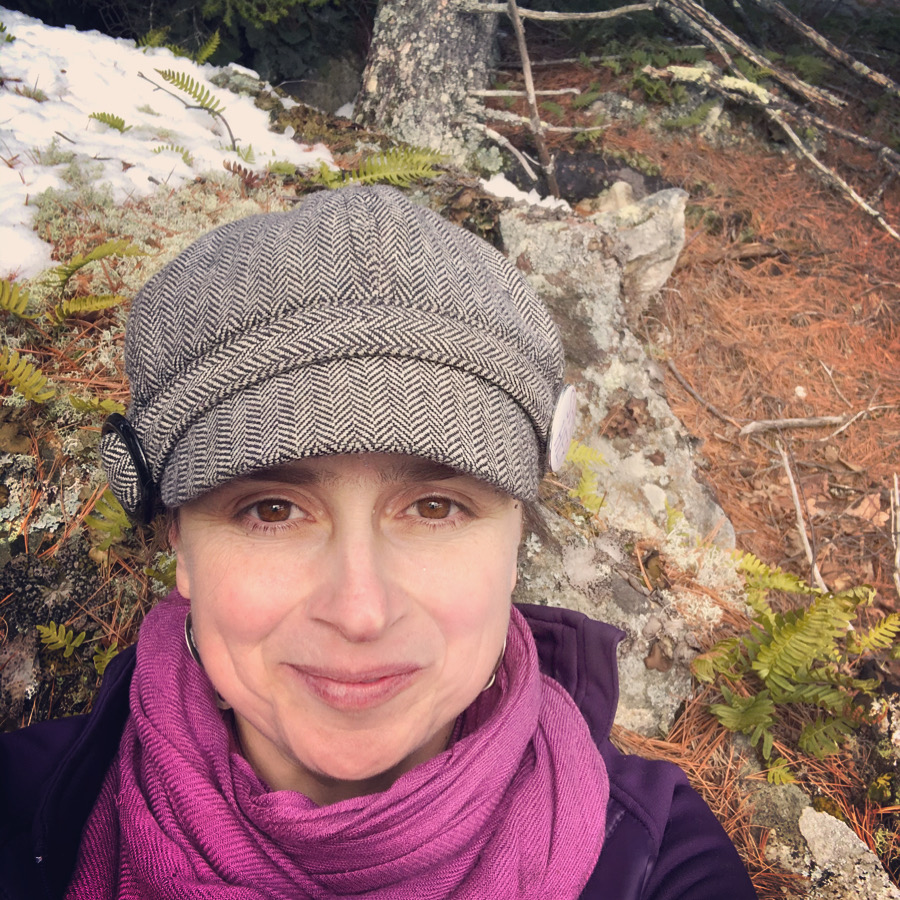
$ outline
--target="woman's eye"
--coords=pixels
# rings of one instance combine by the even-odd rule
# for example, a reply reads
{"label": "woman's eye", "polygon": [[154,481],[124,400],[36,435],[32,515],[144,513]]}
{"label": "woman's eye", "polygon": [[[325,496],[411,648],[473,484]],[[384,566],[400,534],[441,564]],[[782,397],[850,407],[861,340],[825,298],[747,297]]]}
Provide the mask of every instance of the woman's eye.
{"label": "woman's eye", "polygon": [[446,518],[452,514],[456,505],[448,499],[444,498],[426,498],[420,500],[413,504],[414,509],[418,515],[424,518],[437,520]]}
{"label": "woman's eye", "polygon": [[295,508],[293,504],[287,501],[273,498],[261,500],[255,503],[250,509],[251,514],[263,522],[270,523],[278,523],[287,521],[293,517]]}

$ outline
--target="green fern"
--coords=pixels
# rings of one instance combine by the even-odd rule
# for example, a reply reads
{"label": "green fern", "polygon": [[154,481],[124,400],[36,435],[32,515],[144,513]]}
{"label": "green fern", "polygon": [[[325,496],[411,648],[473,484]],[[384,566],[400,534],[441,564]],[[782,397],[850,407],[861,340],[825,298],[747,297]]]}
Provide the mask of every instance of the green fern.
{"label": "green fern", "polygon": [[162,554],[158,560],[157,564],[144,569],[144,573],[160,583],[168,591],[174,588],[176,584],[176,578],[177,560],[175,556],[171,554]]}
{"label": "green fern", "polygon": [[251,143],[245,148],[235,147],[234,149],[238,156],[248,165],[253,165],[255,162],[255,154]]}
{"label": "green fern", "polygon": [[[796,576],[766,565],[749,553],[738,559],[738,569],[745,574],[745,595],[754,620],[748,633],[724,640],[696,658],[691,666],[699,681],[717,685],[725,702],[711,705],[710,710],[726,728],[749,735],[754,744],[761,745],[762,756],[771,765],[770,780],[785,778],[781,765],[772,764],[773,732],[782,708],[816,709],[815,719],[804,728],[797,742],[802,751],[819,756],[837,752],[842,742],[860,723],[859,695],[876,696],[878,680],[856,678],[846,672],[850,657],[891,650],[900,635],[900,614],[893,613],[862,634],[852,627],[861,608],[873,603],[874,592],[867,586],[853,587],[837,593],[815,589]],[[776,612],[768,597],[770,590],[806,599],[786,612]],[[743,687],[739,695],[734,688],[739,682]]]}
{"label": "green fern", "polygon": [[28,303],[28,294],[22,291],[20,285],[12,283],[5,279],[0,279],[0,307],[10,313],[20,318],[27,319],[34,318],[25,313]]}
{"label": "green fern", "polygon": [[214,97],[210,90],[199,83],[189,75],[169,69],[165,70],[156,69],[157,73],[168,83],[191,97],[199,107],[214,115],[220,115],[224,112],[224,108],[218,99]]}
{"label": "green fern", "polygon": [[782,757],[778,757],[771,761],[767,773],[767,780],[770,784],[779,785],[794,784],[797,780],[790,770],[788,761]]}
{"label": "green fern", "polygon": [[92,397],[86,398],[81,398],[70,394],[67,399],[74,410],[81,412],[92,414],[101,414],[108,415],[114,413],[124,414],[126,410],[125,404],[109,399],[100,399]]}
{"label": "green fern", "polygon": [[110,490],[106,490],[97,501],[94,507],[93,513],[85,517],[84,521],[87,526],[98,533],[102,537],[96,545],[97,550],[105,551],[110,548],[113,544],[120,543],[131,528],[131,524],[125,511]]}
{"label": "green fern", "polygon": [[219,48],[221,41],[219,29],[216,30],[199,49],[195,53],[191,55],[192,60],[199,65],[206,63]]}
{"label": "green fern", "polygon": [[355,184],[370,184],[384,182],[401,187],[407,187],[412,181],[437,177],[438,173],[433,167],[444,159],[442,155],[429,149],[412,147],[396,147],[369,157],[354,171],[334,171],[322,162],[318,175],[312,179],[331,188]]}
{"label": "green fern", "polygon": [[47,315],[52,320],[59,324],[69,317],[94,312],[114,307],[125,301],[126,297],[119,295],[91,295],[86,297],[75,297],[64,300],[48,311]]}
{"label": "green fern", "polygon": [[168,27],[163,27],[152,29],[136,41],[136,46],[143,48],[154,48],[163,46],[168,35],[169,30]]}
{"label": "green fern", "polygon": [[0,379],[6,382],[26,399],[38,403],[43,403],[55,396],[55,388],[49,384],[45,375],[32,364],[21,358],[17,351],[11,350],[8,346],[0,345]]}
{"label": "green fern", "polygon": [[189,167],[193,165],[193,158],[187,149],[181,145],[170,143],[156,147],[151,151],[155,154],[159,154],[165,152],[174,152],[180,154],[185,164]]}
{"label": "green fern", "polygon": [[115,239],[107,241],[96,247],[86,255],[76,254],[69,263],[59,266],[52,270],[54,275],[58,280],[61,287],[65,286],[73,275],[79,270],[90,263],[113,256],[134,256],[147,255],[127,240]]}
{"label": "green fern", "polygon": [[68,629],[62,624],[58,626],[52,621],[46,626],[37,625],[37,630],[41,637],[41,642],[50,650],[54,651],[63,650],[63,656],[67,658],[71,657],[75,649],[81,646],[87,634],[83,631],[76,636],[72,629]]}
{"label": "green fern", "polygon": [[121,133],[131,129],[130,125],[126,126],[123,118],[114,114],[103,112],[98,113],[91,113],[88,118],[96,120]]}
{"label": "green fern", "polygon": [[12,34],[8,33],[6,26],[2,23],[0,23],[0,43],[12,43],[17,39]]}
{"label": "green fern", "polygon": [[900,635],[900,614],[892,612],[865,632],[852,632],[848,638],[848,649],[850,653],[858,655],[891,649],[897,642],[898,635]]}
{"label": "green fern", "polygon": [[111,661],[118,653],[117,642],[114,642],[106,648],[98,648],[93,655],[93,663],[95,670],[99,676],[103,676],[106,668]]}

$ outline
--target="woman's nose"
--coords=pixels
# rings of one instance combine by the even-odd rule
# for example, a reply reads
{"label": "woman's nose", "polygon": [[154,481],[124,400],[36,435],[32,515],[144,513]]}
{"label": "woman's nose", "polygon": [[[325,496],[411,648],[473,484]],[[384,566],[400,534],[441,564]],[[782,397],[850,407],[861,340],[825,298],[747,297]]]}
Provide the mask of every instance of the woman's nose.
{"label": "woman's nose", "polygon": [[373,528],[336,528],[330,543],[326,582],[313,611],[314,617],[334,628],[348,641],[357,642],[375,641],[384,634],[402,613],[402,601],[400,593],[392,583],[383,550],[379,550],[378,536]]}

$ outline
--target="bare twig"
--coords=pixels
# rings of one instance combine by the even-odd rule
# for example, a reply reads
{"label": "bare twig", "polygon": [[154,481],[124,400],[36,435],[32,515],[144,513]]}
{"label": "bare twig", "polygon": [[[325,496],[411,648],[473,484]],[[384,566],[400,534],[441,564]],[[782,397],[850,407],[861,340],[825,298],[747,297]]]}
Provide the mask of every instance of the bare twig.
{"label": "bare twig", "polygon": [[[472,90],[468,92],[470,96],[479,97],[522,97],[527,96],[526,91],[510,90]],[[578,95],[581,93],[577,88],[565,88],[556,90],[536,90],[534,95],[539,96]]]}
{"label": "bare twig", "polygon": [[554,163],[549,153],[543,131],[534,90],[534,85],[523,27],[516,0],[508,0],[507,11],[515,33],[519,52],[523,65],[523,74],[531,120],[531,128],[533,132],[538,154],[550,193],[555,197],[560,198],[560,192],[554,169]]}
{"label": "bare twig", "polygon": [[799,428],[822,427],[837,425],[843,425],[846,421],[846,416],[824,416],[820,417],[798,418],[790,418],[752,421],[740,428],[739,436],[745,436],[766,431]]}
{"label": "bare twig", "polygon": [[852,408],[852,404],[850,402],[843,394],[838,387],[833,376],[832,370],[821,360],[819,360],[820,364],[828,376],[837,394],[845,403],[848,407]]}
{"label": "bare twig", "polygon": [[900,242],[900,235],[884,218],[880,212],[868,204],[850,185],[835,172],[826,166],[813,154],[807,149],[788,123],[784,119],[780,110],[766,110],[768,118],[780,126],[804,157],[810,161],[825,177],[829,181],[839,187],[851,200],[865,212],[876,220],[882,228],[896,240]]}
{"label": "bare twig", "polygon": [[[532,122],[530,118],[505,110],[489,109],[480,104],[476,99],[470,98],[466,103],[467,110],[478,116],[512,124],[531,126]],[[565,133],[579,133],[601,131],[608,129],[609,125],[574,127],[554,126],[541,120],[540,124],[544,132]]]}
{"label": "bare twig", "polygon": [[533,181],[537,181],[538,177],[523,154],[505,137],[482,123],[474,122],[469,121],[465,123],[470,127],[480,130],[490,139],[498,143],[514,155],[529,178]]}
{"label": "bare twig", "polygon": [[893,579],[897,592],[900,597],[900,483],[896,472],[893,477],[893,489],[890,496],[891,506],[891,537],[894,550],[894,566]]}
{"label": "bare twig", "polygon": [[[518,15],[524,19],[531,19],[543,21],[578,21],[611,19],[620,16],[638,12],[654,10],[660,4],[657,2],[649,2],[629,5],[610,10],[594,12],[572,13],[518,9]],[[476,12],[493,14],[507,12],[508,8],[506,4],[498,3],[481,3],[476,0],[469,0],[460,4],[462,9],[468,12]]]}
{"label": "bare twig", "polygon": [[681,374],[671,359],[667,360],[667,366],[680,385],[700,404],[715,416],[736,428],[740,428],[740,424],[734,419],[718,409],[699,395],[686,380]]}
{"label": "bare twig", "polygon": [[813,578],[817,586],[823,591],[828,592],[828,588],[821,576],[810,545],[806,530],[802,508],[797,488],[788,456],[782,444],[778,442],[777,446],[782,459],[783,466],[788,478],[796,514],[799,535],[811,569]]}

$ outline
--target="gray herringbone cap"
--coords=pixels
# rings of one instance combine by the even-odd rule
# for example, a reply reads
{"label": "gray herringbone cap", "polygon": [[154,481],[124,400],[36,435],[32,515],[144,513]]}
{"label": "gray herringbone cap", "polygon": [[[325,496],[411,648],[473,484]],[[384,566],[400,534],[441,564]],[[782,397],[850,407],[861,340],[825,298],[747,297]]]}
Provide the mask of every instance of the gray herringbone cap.
{"label": "gray herringbone cap", "polygon": [[[558,332],[545,307],[518,270],[490,245],[388,187],[352,187],[314,194],[291,212],[254,216],[220,227],[198,240],[148,282],[135,299],[126,328],[125,360],[132,398],[127,417],[137,433],[164,504],[173,508],[236,476],[297,458],[368,451],[413,454],[449,465],[494,484],[520,498],[534,497],[543,472],[547,435],[563,375],[563,354]],[[139,489],[133,466],[118,435],[106,434],[100,452],[113,491],[126,509],[135,509]]]}

